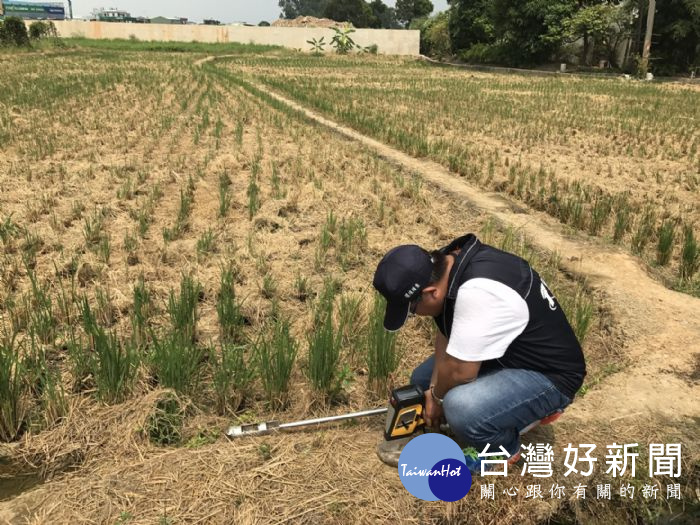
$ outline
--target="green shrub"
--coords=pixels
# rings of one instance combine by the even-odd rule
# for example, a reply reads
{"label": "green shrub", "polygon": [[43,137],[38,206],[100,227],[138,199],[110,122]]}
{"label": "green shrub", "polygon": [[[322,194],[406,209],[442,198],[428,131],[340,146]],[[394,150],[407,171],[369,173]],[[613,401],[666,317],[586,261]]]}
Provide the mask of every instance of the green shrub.
{"label": "green shrub", "polygon": [[332,28],[334,32],[334,35],[331,41],[331,46],[335,48],[337,54],[347,54],[354,49],[356,45],[353,39],[349,35],[355,32],[355,29],[348,27],[342,28]]}
{"label": "green shrub", "polygon": [[319,39],[313,38],[306,42],[311,45],[311,51],[313,55],[318,56],[323,54],[326,43],[323,36]]}
{"label": "green shrub", "polygon": [[6,18],[0,27],[0,44],[4,45],[21,47],[22,46],[30,46],[29,37],[26,26],[21,18],[11,16]]}
{"label": "green shrub", "polygon": [[29,37],[34,40],[49,37],[57,38],[57,32],[56,27],[52,21],[34,21],[29,27]]}
{"label": "green shrub", "polygon": [[489,64],[496,64],[504,62],[503,50],[498,45],[494,44],[476,43],[471,46],[467,49],[459,51],[458,55],[461,60],[468,63]]}
{"label": "green shrub", "polygon": [[452,52],[451,42],[449,32],[449,15],[446,11],[439,14],[426,20],[420,28],[421,33],[420,44],[420,49],[422,54],[436,58],[444,58],[450,56]]}

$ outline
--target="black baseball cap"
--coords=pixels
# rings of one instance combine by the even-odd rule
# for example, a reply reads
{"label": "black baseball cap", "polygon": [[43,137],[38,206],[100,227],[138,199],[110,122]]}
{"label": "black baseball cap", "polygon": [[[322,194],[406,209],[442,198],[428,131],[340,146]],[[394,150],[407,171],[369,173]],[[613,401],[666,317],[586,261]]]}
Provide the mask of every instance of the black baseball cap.
{"label": "black baseball cap", "polygon": [[385,298],[387,302],[384,324],[385,330],[394,331],[400,329],[408,318],[410,303],[430,282],[433,266],[432,258],[428,252],[416,245],[401,245],[390,250],[379,263],[374,276],[373,285]]}

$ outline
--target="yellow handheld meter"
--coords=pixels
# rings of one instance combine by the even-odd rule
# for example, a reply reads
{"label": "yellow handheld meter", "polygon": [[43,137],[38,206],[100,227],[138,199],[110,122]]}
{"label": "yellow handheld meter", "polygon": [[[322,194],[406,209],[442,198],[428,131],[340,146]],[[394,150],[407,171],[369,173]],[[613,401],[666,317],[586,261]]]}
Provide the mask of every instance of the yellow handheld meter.
{"label": "yellow handheld meter", "polygon": [[425,425],[423,414],[424,412],[424,393],[422,388],[417,385],[409,385],[393,390],[389,402],[385,430],[385,440],[391,440],[409,436]]}

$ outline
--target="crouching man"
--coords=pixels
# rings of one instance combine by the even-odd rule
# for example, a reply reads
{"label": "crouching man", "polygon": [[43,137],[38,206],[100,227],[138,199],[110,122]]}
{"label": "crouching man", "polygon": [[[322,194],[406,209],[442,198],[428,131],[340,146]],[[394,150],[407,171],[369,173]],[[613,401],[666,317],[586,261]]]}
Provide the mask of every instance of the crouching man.
{"label": "crouching man", "polygon": [[[546,284],[524,259],[481,243],[472,233],[457,239],[444,248],[431,252],[415,245],[404,245],[393,248],[383,257],[376,270],[372,285],[388,300],[383,327],[391,331],[399,330],[411,315],[432,316],[438,329],[433,354],[413,371],[411,382],[421,386],[426,392],[425,418],[428,426],[437,426],[444,418],[462,445],[471,445],[480,452],[489,444],[489,453],[505,450],[513,464],[520,456],[520,432],[534,423],[550,423],[571,403],[586,374],[585,362],[581,347],[560,305]],[[480,459],[466,457],[467,464],[472,471],[481,472]]]}

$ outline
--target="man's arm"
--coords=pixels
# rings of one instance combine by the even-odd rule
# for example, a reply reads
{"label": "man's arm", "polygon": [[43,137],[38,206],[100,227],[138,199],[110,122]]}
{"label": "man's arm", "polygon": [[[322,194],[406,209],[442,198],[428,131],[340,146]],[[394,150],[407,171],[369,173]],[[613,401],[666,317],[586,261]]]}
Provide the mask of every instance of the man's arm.
{"label": "man's arm", "polygon": [[435,342],[435,365],[433,369],[430,385],[435,385],[435,393],[439,398],[443,398],[448,391],[455,386],[472,381],[477,377],[481,362],[474,362],[464,361],[447,354],[446,349],[448,344],[448,340],[438,329]]}
{"label": "man's arm", "polygon": [[[448,340],[442,333],[438,331],[435,342],[435,365],[434,365],[430,384],[435,386],[435,393],[439,398],[443,398],[446,392],[454,386],[467,382],[476,378],[479,369],[480,363],[468,363],[455,358],[446,353],[446,349],[448,344]],[[426,394],[426,422],[428,426],[435,427],[438,425],[443,416],[442,408],[433,401],[432,394],[428,391]]]}
{"label": "man's arm", "polygon": [[[438,363],[445,359],[448,340],[438,329],[435,340],[434,358],[434,364],[431,378],[430,385],[435,385],[438,378]],[[430,427],[437,427],[443,418],[442,408],[434,402],[431,392],[428,390],[425,394],[425,415],[426,424]]]}
{"label": "man's arm", "polygon": [[517,292],[503,284],[489,279],[477,278],[468,281],[460,286],[455,304],[451,334],[441,359],[436,360],[434,383],[434,392],[437,397],[442,398],[453,387],[476,380],[482,362],[499,358],[504,355],[512,341],[525,329],[529,321],[529,312],[526,302]]}
{"label": "man's arm", "polygon": [[433,368],[430,384],[434,386],[437,382],[438,374],[438,363],[442,361],[446,354],[446,350],[448,342],[447,338],[437,329],[437,333],[435,341],[435,364]]}
{"label": "man's arm", "polygon": [[444,352],[442,357],[439,361],[436,354],[436,363],[433,373],[433,378],[434,392],[437,397],[442,399],[449,390],[456,386],[470,382],[476,379],[481,365],[481,361],[463,361],[452,356]]}

